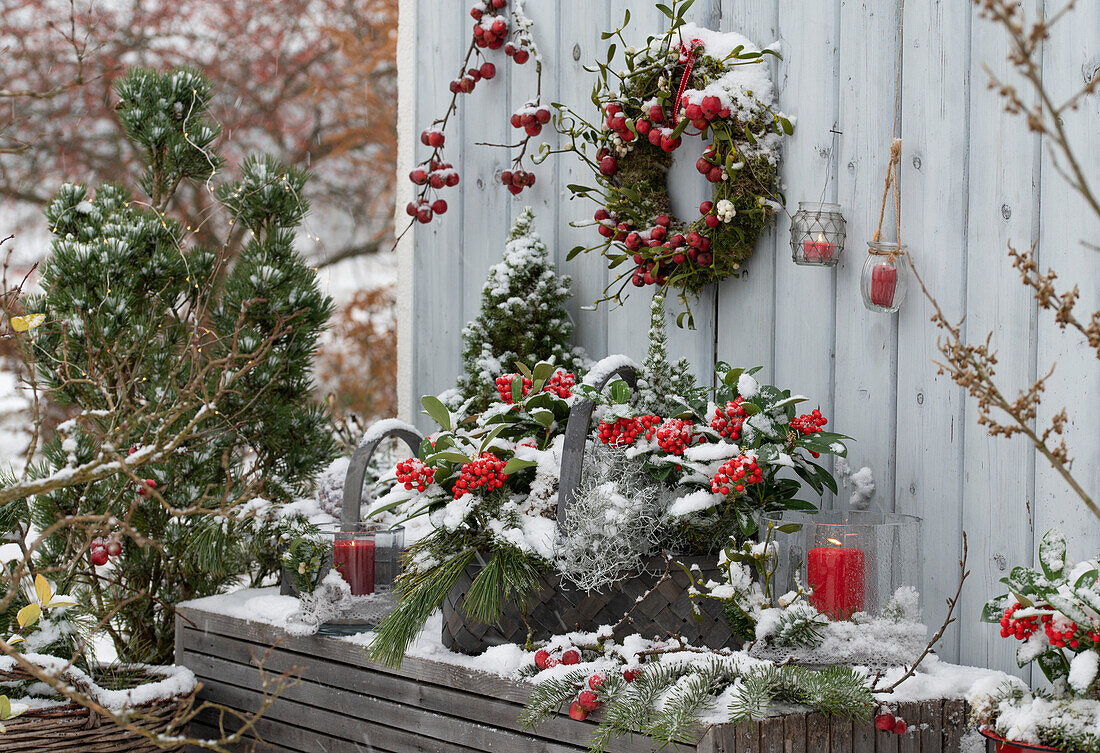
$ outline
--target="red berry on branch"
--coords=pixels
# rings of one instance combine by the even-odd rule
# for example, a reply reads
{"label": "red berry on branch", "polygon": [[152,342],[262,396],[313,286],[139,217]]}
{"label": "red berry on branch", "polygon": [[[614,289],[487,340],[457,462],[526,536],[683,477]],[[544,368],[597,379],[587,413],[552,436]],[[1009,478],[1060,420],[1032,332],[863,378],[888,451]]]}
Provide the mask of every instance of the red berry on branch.
{"label": "red berry on branch", "polygon": [[526,126],[525,131],[528,136],[536,136],[540,134],[542,129],[541,125],[535,122],[535,124]]}
{"label": "red berry on branch", "polygon": [[428,135],[428,145],[429,145],[435,148],[442,147],[446,138],[443,133],[439,131],[431,131]]}
{"label": "red berry on branch", "polygon": [[660,146],[663,138],[662,132],[660,129],[654,128],[646,135],[652,146]]}
{"label": "red berry on branch", "polygon": [[479,20],[483,17],[483,12],[482,8],[478,6],[474,6],[469,10],[471,17],[475,20]]}
{"label": "red berry on branch", "polygon": [[420,136],[421,143],[425,145],[429,145],[429,130],[423,130]]}
{"label": "red berry on branch", "polygon": [[496,74],[496,68],[494,64],[490,62],[485,62],[480,66],[479,71],[482,78],[488,80],[494,78]]}
{"label": "red berry on branch", "polygon": [[109,556],[119,556],[123,550],[120,542],[113,540],[108,542],[104,548]]}
{"label": "red berry on branch", "polygon": [[548,651],[544,649],[539,649],[535,654],[534,659],[536,666],[540,669],[545,669],[547,665],[546,663],[550,656]]}
{"label": "red berry on branch", "polygon": [[107,563],[109,559],[108,551],[102,547],[96,547],[91,550],[90,555],[91,562],[95,566],[101,566]]}
{"label": "red berry on branch", "polygon": [[448,206],[445,200],[441,199],[437,199],[437,200],[433,202],[431,206],[432,210],[435,214],[443,214],[447,212]]}
{"label": "red berry on branch", "polygon": [[706,175],[710,170],[712,166],[709,161],[702,157],[700,157],[696,163],[696,168],[699,173]]}
{"label": "red berry on branch", "polygon": [[713,259],[712,254],[708,253],[699,253],[696,260],[700,266],[707,267],[711,265]]}
{"label": "red berry on branch", "polygon": [[497,17],[492,23],[490,28],[493,33],[498,36],[504,33],[507,29],[507,22],[503,18]]}
{"label": "red berry on branch", "polygon": [[654,221],[656,225],[666,228],[670,227],[671,223],[670,218],[666,215],[658,215]]}
{"label": "red berry on branch", "polygon": [[428,174],[423,168],[416,168],[410,172],[409,177],[411,182],[417,185],[423,185],[427,183],[428,179]]}
{"label": "red berry on branch", "polygon": [[510,57],[514,55],[517,49],[515,45],[511,42],[509,42],[504,45],[504,51],[506,55]]}
{"label": "red berry on branch", "polygon": [[894,730],[897,721],[893,715],[888,713],[883,713],[876,716],[874,720],[874,725],[877,730],[889,732]]}
{"label": "red berry on branch", "polygon": [[551,119],[551,113],[549,109],[544,107],[536,110],[535,115],[536,119],[540,124],[544,124],[548,123]]}
{"label": "red berry on branch", "polygon": [[472,78],[476,82],[481,80],[482,76],[479,68],[471,68],[467,70],[467,77]]}
{"label": "red berry on branch", "polygon": [[904,734],[907,730],[907,724],[903,719],[898,719],[895,724],[893,730],[896,734],[900,735]]}
{"label": "red berry on branch", "polygon": [[633,668],[629,669],[623,669],[623,680],[629,683],[632,682],[637,678],[641,671],[640,668]]}
{"label": "red berry on branch", "polygon": [[599,166],[600,172],[604,175],[609,177],[614,175],[617,171],[618,166],[617,161],[614,157],[608,156],[600,160]]}
{"label": "red berry on branch", "polygon": [[469,93],[473,91],[475,87],[475,81],[471,78],[467,77],[463,77],[459,83],[461,91],[465,93]]}
{"label": "red berry on branch", "polygon": [[584,690],[579,693],[577,702],[588,711],[593,711],[599,708],[600,704],[596,693],[590,690]]}
{"label": "red berry on branch", "polygon": [[501,173],[501,182],[505,185],[510,185],[513,180],[513,172],[506,170]]}
{"label": "red berry on branch", "polygon": [[704,221],[708,228],[713,228],[717,227],[721,223],[717,216],[713,214],[710,214],[705,217]]}
{"label": "red berry on branch", "polygon": [[435,189],[441,189],[445,184],[445,180],[443,175],[438,172],[433,172],[429,175],[428,184]]}
{"label": "red berry on branch", "polygon": [[523,64],[527,62],[530,57],[530,53],[525,49],[517,49],[513,56],[513,60],[518,64]]}
{"label": "red berry on branch", "polygon": [[507,0],[492,0],[492,4],[495,9],[501,9],[506,6]]}
{"label": "red berry on branch", "polygon": [[666,227],[658,224],[650,230],[650,237],[655,240],[660,241],[664,239],[667,235],[667,231]]}
{"label": "red berry on branch", "polygon": [[588,680],[588,685],[590,689],[597,690],[604,685],[604,675],[597,673],[590,676]]}
{"label": "red berry on branch", "polygon": [[707,178],[709,182],[716,183],[721,181],[723,172],[721,168],[717,166],[712,166],[707,173]]}
{"label": "red berry on branch", "polygon": [[682,144],[682,137],[677,137],[673,139],[668,136],[662,136],[660,142],[661,149],[666,152],[671,152],[676,150]]}
{"label": "red berry on branch", "polygon": [[414,202],[409,202],[406,207],[406,213],[411,217],[415,217],[417,213],[418,205]]}
{"label": "red berry on branch", "polygon": [[714,205],[712,201],[705,201],[700,204],[699,211],[701,215],[705,215],[709,214],[712,210]]}
{"label": "red berry on branch", "polygon": [[458,93],[462,92],[460,80],[452,80],[449,84],[449,90],[453,93]]}
{"label": "red berry on branch", "polygon": [[565,665],[572,665],[580,663],[581,659],[581,653],[575,649],[569,649],[562,653],[561,663]]}
{"label": "red berry on branch", "polygon": [[431,221],[433,214],[430,206],[426,204],[422,204],[418,209],[417,215],[417,219],[420,223],[425,224]]}
{"label": "red berry on branch", "polygon": [[638,134],[642,136],[646,136],[650,133],[653,126],[649,120],[641,119],[635,123],[635,128]]}

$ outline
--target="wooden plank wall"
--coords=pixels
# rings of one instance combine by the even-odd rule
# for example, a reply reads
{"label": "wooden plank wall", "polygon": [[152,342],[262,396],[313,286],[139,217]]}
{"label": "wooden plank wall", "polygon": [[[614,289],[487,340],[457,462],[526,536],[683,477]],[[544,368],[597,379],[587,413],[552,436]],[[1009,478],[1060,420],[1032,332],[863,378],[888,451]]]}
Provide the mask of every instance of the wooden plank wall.
{"label": "wooden plank wall", "polygon": [[[290,681],[254,727],[265,744],[256,746],[256,753],[475,753],[582,753],[601,713],[582,723],[562,716],[541,723],[535,732],[522,727],[517,719],[531,687],[527,684],[424,659],[408,657],[399,672],[367,662],[362,647],[337,638],[318,636],[292,638],[269,626],[184,607],[176,623],[176,661],[194,670],[202,685],[199,698],[250,715],[262,707],[264,680],[270,694],[280,676]],[[813,714],[794,714],[741,725],[719,725],[702,728],[675,748],[702,753],[874,753],[878,751],[925,753],[960,753],[959,741],[967,729],[967,711],[962,700],[901,704],[897,710],[913,730],[904,736],[876,732],[871,724]],[[607,753],[656,753],[656,745],[641,735],[612,739]],[[190,735],[217,738],[220,721],[212,709],[194,721]],[[227,716],[226,729],[236,729]]]}
{"label": "wooden plank wall", "polygon": [[[923,581],[928,621],[937,621],[956,578],[962,528],[970,532],[971,579],[941,653],[946,658],[1016,671],[1010,645],[975,617],[1009,567],[1030,562],[1038,539],[1050,525],[1064,525],[1075,558],[1100,550],[1100,528],[1023,440],[991,440],[977,425],[975,407],[957,386],[935,372],[936,332],[929,323],[930,309],[911,286],[907,303],[896,317],[866,312],[857,287],[866,242],[875,228],[890,137],[902,135],[903,236],[949,317],[966,319],[966,333],[975,340],[993,330],[1003,388],[1012,395],[1057,360],[1042,416],[1070,406],[1068,440],[1080,479],[1088,489],[1100,489],[1100,370],[1075,335],[1059,331],[1036,308],[1006,259],[1006,244],[1038,244],[1040,259],[1080,285],[1083,311],[1100,308],[1100,261],[1080,241],[1096,238],[1100,228],[1067,186],[1044,144],[987,89],[987,71],[1011,79],[1004,36],[964,0],[737,0],[697,0],[689,15],[699,24],[745,33],[761,45],[779,40],[785,59],[771,63],[783,110],[798,120],[787,146],[782,178],[791,212],[800,200],[834,199],[846,208],[849,246],[836,271],[797,267],[790,261],[786,218],[761,240],[744,277],[705,292],[697,305],[698,330],[672,333],[674,356],[686,355],[704,376],[715,358],[764,367],[764,377],[808,395],[828,414],[834,428],[857,438],[851,464],[874,469],[879,507],[923,515],[927,553]],[[480,285],[489,266],[498,261],[509,222],[528,203],[537,210],[537,227],[554,250],[560,270],[573,276],[576,296],[570,303],[579,341],[595,358],[618,352],[644,358],[647,296],[635,295],[620,309],[585,310],[609,280],[601,258],[587,255],[566,264],[567,250],[593,236],[591,229],[570,226],[591,219],[592,204],[570,200],[564,185],[587,176],[574,159],[552,159],[537,169],[538,185],[513,198],[496,183],[510,159],[504,151],[473,144],[516,139],[506,117],[533,92],[533,66],[499,65],[502,74],[467,98],[448,140],[450,157],[462,173],[462,190],[448,192],[449,214],[413,232],[411,302],[411,355],[401,376],[404,406],[451,386],[460,367],[460,327],[476,313]],[[589,110],[592,79],[582,68],[607,49],[598,32],[620,24],[627,7],[634,17],[626,35],[641,44],[664,20],[650,0],[560,1],[527,4],[544,57],[543,96]],[[416,68],[401,96],[415,98],[417,130],[400,136],[413,140],[443,107],[471,28],[465,0],[402,0],[402,12],[416,14],[416,56],[401,63]],[[1069,93],[1100,66],[1100,4],[1086,3],[1047,43],[1043,71],[1056,93]],[[1100,176],[1100,108],[1095,97],[1065,119],[1087,171]],[[702,196],[689,164],[673,176],[677,205],[686,210]],[[823,505],[845,506],[845,493]],[[1025,0],[1031,13],[1045,0]]]}

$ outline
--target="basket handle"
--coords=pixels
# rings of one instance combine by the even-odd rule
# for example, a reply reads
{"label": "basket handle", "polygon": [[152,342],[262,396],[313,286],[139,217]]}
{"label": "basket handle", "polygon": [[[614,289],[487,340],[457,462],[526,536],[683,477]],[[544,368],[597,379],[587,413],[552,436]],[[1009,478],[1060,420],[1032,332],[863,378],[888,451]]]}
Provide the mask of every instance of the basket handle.
{"label": "basket handle", "polygon": [[352,456],[345,479],[342,504],[341,523],[343,527],[350,527],[360,522],[363,487],[369,462],[374,452],[382,441],[393,436],[405,442],[411,450],[414,457],[418,456],[420,445],[424,438],[415,428],[408,424],[394,426],[380,433],[374,433],[369,428]]}
{"label": "basket handle", "polygon": [[[582,479],[585,446],[590,427],[591,418],[596,403],[590,399],[584,399],[577,402],[570,408],[563,445],[556,519],[559,531],[564,530],[566,510],[573,501]],[[636,388],[638,373],[633,366],[623,365],[608,373],[596,386],[596,390],[602,390],[614,377],[621,377],[632,389]]]}

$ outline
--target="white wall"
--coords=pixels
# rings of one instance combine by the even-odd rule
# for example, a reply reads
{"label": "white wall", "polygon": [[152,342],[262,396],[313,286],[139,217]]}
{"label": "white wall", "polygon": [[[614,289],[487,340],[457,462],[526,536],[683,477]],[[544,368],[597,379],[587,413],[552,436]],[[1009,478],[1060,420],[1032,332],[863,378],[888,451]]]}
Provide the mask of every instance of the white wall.
{"label": "white wall", "polygon": [[[1024,440],[991,440],[976,423],[974,406],[961,389],[936,372],[936,330],[929,324],[930,308],[914,290],[899,315],[872,314],[862,306],[857,285],[865,246],[874,229],[895,113],[895,81],[901,71],[898,129],[902,138],[903,236],[949,317],[966,317],[966,332],[976,339],[992,329],[1000,357],[1000,383],[1010,395],[1058,361],[1044,401],[1044,417],[1065,405],[1071,409],[1068,439],[1078,476],[1091,491],[1100,493],[1100,365],[1073,335],[1058,330],[1036,308],[1006,259],[1006,243],[1039,244],[1040,261],[1081,286],[1083,311],[1100,309],[1100,253],[1083,249],[1079,241],[1100,236],[1100,228],[1060,177],[1048,152],[1019,118],[1004,114],[984,69],[1008,77],[1005,36],[961,0],[699,0],[688,15],[709,27],[740,31],[763,45],[779,39],[785,59],[773,64],[783,110],[798,121],[787,147],[783,176],[789,206],[824,195],[843,204],[848,221],[849,247],[836,271],[794,266],[789,257],[787,220],[762,239],[744,277],[705,293],[697,308],[698,331],[671,331],[676,355],[688,356],[704,376],[716,357],[741,365],[763,365],[765,379],[811,396],[830,418],[833,429],[855,436],[851,462],[873,468],[881,507],[919,514],[925,518],[924,590],[928,622],[938,624],[956,581],[962,528],[969,534],[971,572],[956,625],[946,636],[941,653],[947,659],[1011,669],[1013,646],[976,617],[1011,565],[1031,563],[1038,538],[1052,525],[1063,525],[1077,557],[1100,550],[1098,525]],[[460,368],[460,328],[475,312],[487,267],[498,260],[509,222],[526,203],[535,207],[540,233],[556,252],[560,271],[573,275],[576,297],[570,304],[580,342],[594,357],[616,352],[645,356],[644,295],[634,295],[621,310],[580,310],[602,291],[608,275],[598,255],[564,262],[569,248],[592,240],[592,231],[568,226],[590,218],[594,205],[569,199],[565,184],[586,178],[585,169],[566,156],[538,167],[538,185],[513,199],[495,178],[510,160],[505,151],[472,144],[515,140],[507,116],[534,91],[534,66],[505,65],[501,55],[498,77],[470,94],[448,134],[448,156],[462,175],[461,189],[448,191],[449,214],[412,232],[402,251],[401,406],[406,417],[416,409],[418,396],[451,387]],[[405,180],[420,130],[443,110],[469,38],[468,2],[456,0],[402,0],[399,219],[412,190]],[[585,107],[593,81],[581,68],[604,48],[598,33],[619,23],[627,6],[634,16],[626,35],[641,42],[665,20],[648,0],[528,2],[544,58],[543,99]],[[1054,91],[1069,92],[1100,66],[1100,3],[1085,3],[1047,45],[1043,71]],[[1066,119],[1087,170],[1100,185],[1100,96]],[[692,180],[679,189],[693,198],[703,189]]]}

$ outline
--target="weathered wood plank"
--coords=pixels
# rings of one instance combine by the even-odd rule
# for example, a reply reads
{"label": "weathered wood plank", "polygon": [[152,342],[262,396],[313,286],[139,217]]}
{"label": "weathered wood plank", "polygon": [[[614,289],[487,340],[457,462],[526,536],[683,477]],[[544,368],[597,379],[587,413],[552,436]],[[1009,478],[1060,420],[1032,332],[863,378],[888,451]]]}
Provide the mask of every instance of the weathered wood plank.
{"label": "weathered wood plank", "polygon": [[[966,254],[939,254],[938,249],[965,249],[967,237],[966,202],[967,181],[966,158],[969,142],[967,114],[970,4],[938,1],[905,4],[903,68],[907,82],[924,82],[928,85],[903,87],[901,128],[904,147],[899,171],[904,194],[902,209],[903,234],[918,270],[945,309],[961,313],[965,299]],[[938,375],[934,360],[942,360],[929,325],[932,309],[908,270],[910,290],[899,316],[898,380],[895,497],[898,511],[923,516],[926,540],[941,542],[940,556],[924,558],[921,593],[937,596],[925,599],[925,618],[929,625],[941,625],[947,608],[942,594],[953,593],[958,577],[959,532],[962,515],[963,390],[946,375]],[[961,620],[952,625],[937,651],[947,661],[957,661]]]}
{"label": "weathered wood plank", "polygon": [[832,753],[853,753],[853,724],[851,719],[844,718],[837,716],[829,717],[830,733],[830,744]]}
{"label": "weathered wood plank", "polygon": [[966,705],[964,701],[958,700],[949,700],[944,703],[942,718],[942,750],[946,753],[959,753],[962,738],[969,729]]}
{"label": "weathered wood plank", "polygon": [[907,731],[901,735],[897,735],[899,753],[921,753],[922,736],[920,728],[921,710],[919,703],[900,703],[897,707],[897,716],[903,718],[907,724]]}
{"label": "weathered wood plank", "polygon": [[752,722],[745,722],[736,726],[734,732],[736,753],[759,753],[760,749],[760,743],[759,724]]}
{"label": "weathered wood plank", "polygon": [[807,716],[801,715],[789,715],[784,718],[785,736],[785,753],[813,753],[807,744]]}
{"label": "weathered wood plank", "polygon": [[[875,504],[886,512],[894,509],[894,456],[892,447],[896,430],[897,316],[868,311],[860,296],[860,276],[866,255],[867,245],[878,224],[883,182],[894,132],[899,58],[899,3],[894,0],[872,3],[840,0],[839,39],[857,41],[840,47],[839,166],[839,195],[845,197],[847,228],[851,244],[837,267],[835,417],[829,417],[836,430],[859,439],[849,451],[848,459],[853,469],[866,465],[872,469],[876,485]],[[894,239],[895,214],[891,203],[886,210],[884,238]],[[838,500],[838,509],[846,508],[846,500]]]}
{"label": "weathered wood plank", "polygon": [[943,742],[943,701],[926,701],[920,704],[920,732],[921,744],[920,749],[921,753],[944,753]]}
{"label": "weathered wood plank", "polygon": [[862,719],[858,719],[853,721],[853,750],[857,753],[874,753],[876,741],[875,738],[877,731],[869,720]]}
{"label": "weathered wood plank", "polygon": [[807,751],[814,753],[828,753],[832,750],[829,718],[823,714],[815,712],[807,715],[806,720],[806,729]]}
{"label": "weathered wood plank", "polygon": [[[778,67],[780,109],[796,120],[795,134],[786,139],[781,175],[787,189],[787,213],[794,214],[799,201],[837,201],[838,97],[836,79],[839,56],[836,0],[807,3],[800,0],[778,0],[778,34],[785,51]],[[804,267],[793,264],[789,243],[790,217],[785,213],[779,216],[776,229],[775,276],[776,300],[774,326],[775,351],[774,384],[811,398],[810,408],[817,407],[833,421],[833,380],[835,364],[836,271],[830,268]],[[863,253],[856,239],[848,237],[846,254]],[[790,347],[808,338],[814,339],[814,347]],[[833,505],[831,491],[822,499],[825,510]],[[825,455],[818,461],[831,468],[832,456]],[[797,46],[798,54],[785,52]],[[810,27],[815,33],[805,34]]]}
{"label": "weathered wood plank", "polygon": [[[963,327],[967,342],[983,342],[990,331],[998,355],[997,378],[1010,395],[1030,384],[1035,355],[1026,333],[1032,330],[1034,307],[1005,256],[1010,239],[1026,247],[1037,234],[1038,140],[1029,132],[1022,118],[1004,113],[1001,99],[986,87],[989,73],[1013,85],[1028,86],[1012,73],[1006,57],[1011,50],[1003,32],[972,10],[970,119],[971,131],[969,170],[966,319]],[[1027,442],[991,438],[977,423],[976,402],[967,399],[964,422],[965,435],[963,528],[969,534],[970,574],[956,611],[961,615],[977,615],[987,598],[1004,591],[1000,580],[1016,565],[1031,565],[1032,521],[1029,509],[1034,503],[1034,453]],[[1017,668],[1014,646],[987,625],[972,621],[961,643],[959,661],[965,664],[993,667],[1029,679],[1030,670]],[[1021,7],[1030,16],[1043,5],[1039,0],[1025,0]],[[963,312],[945,312],[956,320]]]}
{"label": "weathered wood plank", "polygon": [[784,717],[770,717],[760,721],[760,753],[785,753],[785,721]]}

